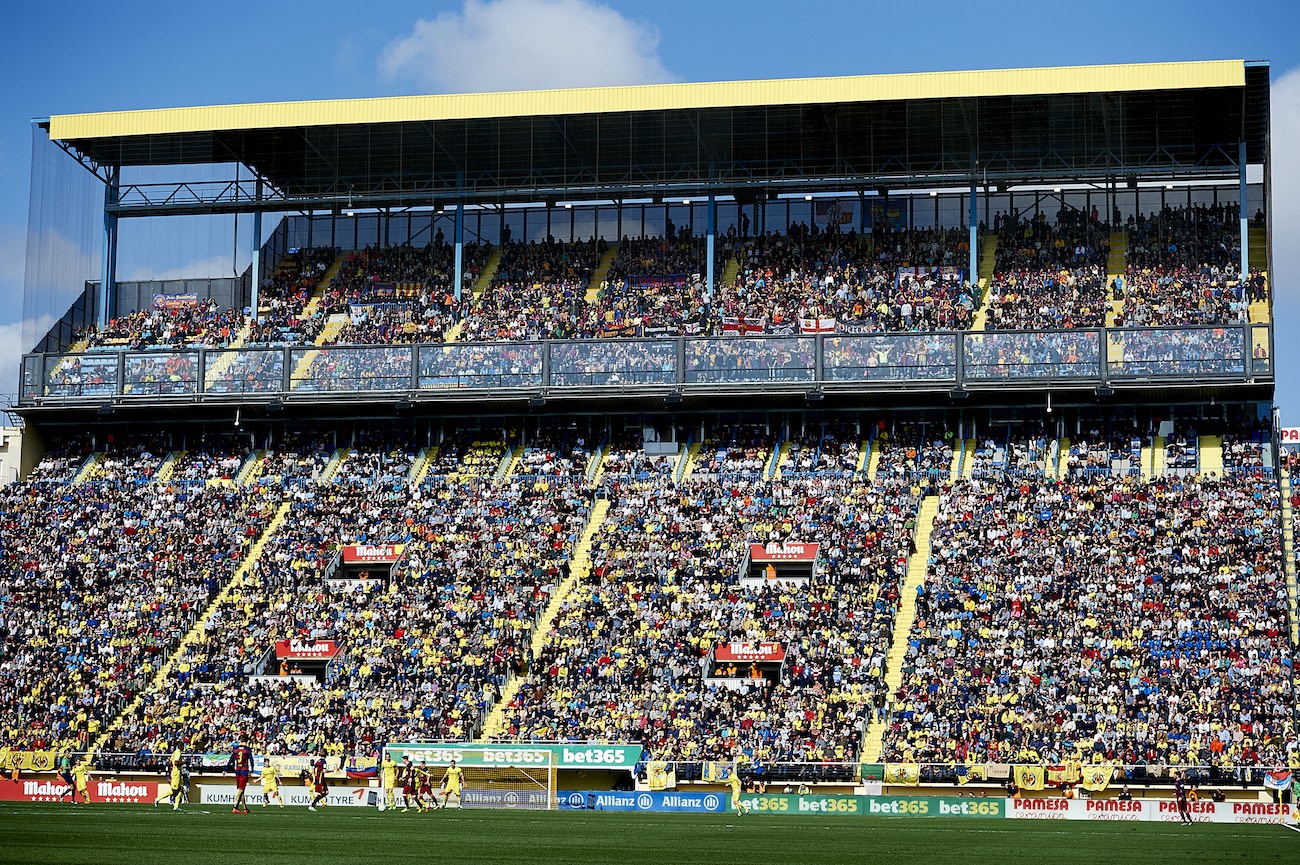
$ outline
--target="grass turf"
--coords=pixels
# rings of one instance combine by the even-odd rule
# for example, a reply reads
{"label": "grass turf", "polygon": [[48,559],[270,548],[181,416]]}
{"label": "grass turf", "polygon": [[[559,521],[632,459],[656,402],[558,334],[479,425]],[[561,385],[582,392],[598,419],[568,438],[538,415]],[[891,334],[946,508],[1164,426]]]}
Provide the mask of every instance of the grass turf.
{"label": "grass turf", "polygon": [[347,808],[312,813],[300,808],[259,809],[244,817],[214,806],[191,805],[179,813],[135,805],[68,806],[0,803],[0,862],[83,865],[265,862],[357,865],[406,861],[468,863],[572,863],[752,865],[756,863],[879,863],[893,865],[995,862],[1049,862],[1053,865],[1126,863],[1295,862],[1300,851],[1300,834],[1270,825],[1120,823],[884,817],[855,817],[554,812],[550,813],[483,810],[402,814]]}

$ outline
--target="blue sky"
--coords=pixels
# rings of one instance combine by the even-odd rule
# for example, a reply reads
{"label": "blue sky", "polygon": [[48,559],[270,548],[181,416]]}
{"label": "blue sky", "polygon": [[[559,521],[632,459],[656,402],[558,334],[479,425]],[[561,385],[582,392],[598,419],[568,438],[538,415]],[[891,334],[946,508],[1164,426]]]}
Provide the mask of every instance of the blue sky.
{"label": "blue sky", "polygon": [[452,2],[317,3],[121,3],[110,6],[69,1],[57,5],[17,4],[6,14],[4,47],[0,59],[0,212],[0,394],[13,392],[19,342],[32,118],[51,114],[214,103],[332,98],[550,86],[785,77],[1055,65],[1235,58],[1271,61],[1274,81],[1274,231],[1279,357],[1278,400],[1286,420],[1300,425],[1299,341],[1284,338],[1300,324],[1300,255],[1288,241],[1300,227],[1300,71],[1300,4],[1294,0],[1236,5],[1219,2],[1058,4],[1049,2],[955,3],[806,2],[661,0],[657,3],[579,0],[456,0]]}

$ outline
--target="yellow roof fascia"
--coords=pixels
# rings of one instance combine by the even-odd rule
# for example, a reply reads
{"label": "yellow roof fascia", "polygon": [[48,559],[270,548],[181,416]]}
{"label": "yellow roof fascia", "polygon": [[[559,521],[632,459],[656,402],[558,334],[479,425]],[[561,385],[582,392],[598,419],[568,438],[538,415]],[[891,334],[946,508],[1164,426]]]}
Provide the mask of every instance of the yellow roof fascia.
{"label": "yellow roof fascia", "polygon": [[460,94],[226,105],[62,115],[50,117],[50,137],[67,141],[84,139],[276,128],[630,112],[831,103],[1237,87],[1245,86],[1244,60],[1209,61],[898,74],[774,80],[666,84],[474,94]]}

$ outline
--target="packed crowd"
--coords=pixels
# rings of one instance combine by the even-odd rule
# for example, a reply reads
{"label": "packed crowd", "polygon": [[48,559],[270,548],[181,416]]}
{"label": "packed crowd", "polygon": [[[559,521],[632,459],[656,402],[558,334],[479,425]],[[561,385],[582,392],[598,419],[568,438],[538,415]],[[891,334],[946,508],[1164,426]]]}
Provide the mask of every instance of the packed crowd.
{"label": "packed crowd", "polygon": [[[382,742],[465,737],[472,735],[509,675],[523,672],[532,625],[565,572],[566,561],[587,518],[588,502],[577,486],[558,477],[545,482],[436,481],[410,489],[401,480],[377,484],[333,483],[292,492],[293,509],[252,572],[216,609],[199,641],[186,647],[169,686],[152,693],[123,726],[114,746],[126,750],[209,749],[239,736],[260,753],[332,753],[374,756]],[[337,550],[343,544],[401,544],[404,552],[388,578],[348,579],[327,572]],[[278,640],[332,641],[341,651],[324,676],[280,675],[271,660]],[[355,454],[367,466],[384,462],[384,455]]]}
{"label": "packed crowd", "polygon": [[[916,500],[909,484],[882,481],[870,486],[859,477],[801,477],[769,483],[752,476],[694,477],[679,484],[660,478],[616,485],[609,512],[592,549],[592,575],[563,604],[534,670],[507,709],[507,736],[522,739],[590,739],[642,742],[656,758],[689,761],[746,758],[800,762],[853,759],[865,725],[880,694],[881,675],[909,547]],[[810,583],[798,585],[739,579],[748,541],[760,543],[800,540],[822,544],[818,570]],[[753,679],[735,688],[706,680],[706,662],[715,646],[729,641],[782,643],[788,658],[774,679]]]}
{"label": "packed crowd", "polygon": [[1284,586],[1280,578],[1276,487],[1242,474],[1224,479],[1095,477],[1068,483],[1019,479],[962,482],[943,492],[932,541],[931,567],[911,637],[903,685],[894,696],[885,759],[914,762],[1082,762],[1234,765],[1285,763],[1296,742],[1287,722],[1290,693]]}
{"label": "packed crowd", "polygon": [[1054,224],[1048,222],[1044,213],[1024,220],[1012,215],[999,219],[995,269],[989,288],[987,330],[1028,330],[1103,326],[1109,306],[1106,266],[1109,249],[1109,227],[1085,212],[1061,209]]}
{"label": "packed crowd", "polygon": [[591,336],[594,318],[586,303],[586,292],[599,262],[608,247],[603,239],[563,243],[548,239],[542,242],[513,242],[503,245],[500,263],[491,283],[466,319],[463,339],[482,341],[522,341],[542,339],[570,339]]}
{"label": "packed crowd", "polygon": [[263,491],[153,485],[145,483],[157,468],[157,458],[146,445],[105,460],[106,477],[71,487],[68,468],[45,466],[36,479],[0,488],[0,687],[9,697],[0,704],[0,736],[10,748],[89,747],[136,694],[140,693],[209,600],[231,576],[271,515],[272,506]]}

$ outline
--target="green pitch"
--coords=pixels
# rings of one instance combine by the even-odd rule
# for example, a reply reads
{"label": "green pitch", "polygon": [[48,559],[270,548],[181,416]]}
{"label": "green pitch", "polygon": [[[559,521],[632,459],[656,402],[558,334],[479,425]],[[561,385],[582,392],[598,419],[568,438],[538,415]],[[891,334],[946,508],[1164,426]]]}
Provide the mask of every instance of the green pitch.
{"label": "green pitch", "polygon": [[302,809],[259,809],[244,817],[210,806],[191,806],[179,813],[141,806],[65,806],[0,804],[0,862],[82,865],[209,865],[301,863],[320,865],[406,862],[489,863],[599,863],[665,865],[704,863],[711,865],[878,863],[885,865],[973,865],[978,862],[1104,865],[1134,861],[1143,863],[1300,862],[1300,835],[1279,826],[1116,824],[1054,821],[1006,821],[849,817],[726,816],[682,814],[462,811],[421,814],[342,808],[312,813]]}

